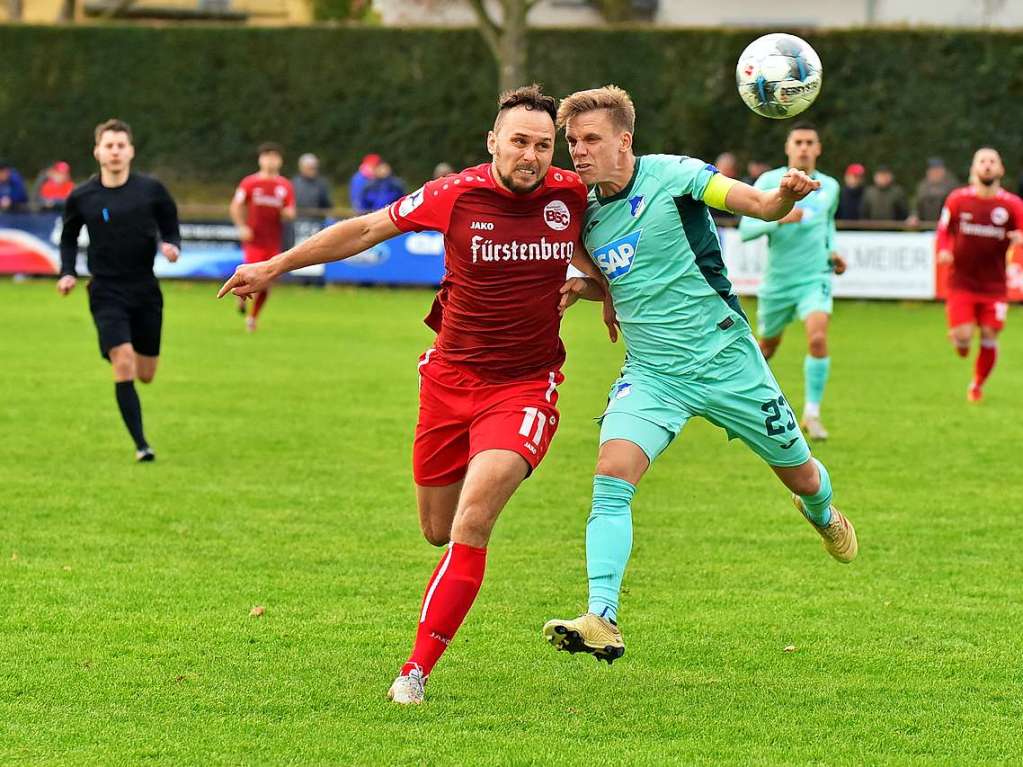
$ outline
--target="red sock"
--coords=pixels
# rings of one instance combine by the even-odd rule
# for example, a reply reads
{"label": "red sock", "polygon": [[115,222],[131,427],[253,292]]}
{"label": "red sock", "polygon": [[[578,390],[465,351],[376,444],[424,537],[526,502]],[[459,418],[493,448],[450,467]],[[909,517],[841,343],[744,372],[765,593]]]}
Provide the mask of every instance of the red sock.
{"label": "red sock", "polygon": [[428,675],[453,638],[472,605],[483,581],[487,550],[453,542],[435,570],[424,596],[414,648],[401,673],[406,673],[417,665],[424,675]]}
{"label": "red sock", "polygon": [[978,388],[982,387],[995,365],[997,357],[997,343],[982,341],[980,349],[975,362],[975,368],[973,384]]}
{"label": "red sock", "polygon": [[257,318],[268,297],[269,291],[258,292],[255,298],[252,313],[252,318]]}

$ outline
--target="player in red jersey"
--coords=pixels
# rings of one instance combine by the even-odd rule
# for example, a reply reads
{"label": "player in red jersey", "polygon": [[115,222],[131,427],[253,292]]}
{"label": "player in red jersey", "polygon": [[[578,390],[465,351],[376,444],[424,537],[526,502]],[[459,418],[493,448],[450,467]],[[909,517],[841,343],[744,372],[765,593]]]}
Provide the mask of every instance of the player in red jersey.
{"label": "player in red jersey", "polygon": [[[259,171],[242,179],[231,202],[230,215],[238,230],[243,250],[244,263],[263,262],[280,253],[282,248],[283,221],[293,221],[296,214],[294,191],[291,182],[280,174],[283,158],[280,146],[273,143],[263,143],[258,150]],[[259,315],[268,297],[269,285],[255,297],[251,311],[246,318],[247,329],[251,332],[255,330]],[[245,304],[243,299],[239,299],[240,310],[244,313]]]}
{"label": "player in red jersey", "polygon": [[1004,167],[999,152],[986,147],[976,150],[971,167],[971,185],[952,191],[946,200],[937,229],[936,248],[939,261],[951,264],[949,287],[946,305],[950,339],[960,357],[967,357],[975,328],[980,327],[980,350],[976,359],[973,379],[968,389],[968,401],[981,401],[983,385],[994,367],[997,355],[997,338],[1004,325],[1008,308],[1006,273],[1007,257],[1010,247],[1023,239],[1023,200],[1001,188]]}
{"label": "player in red jersey", "polygon": [[420,408],[413,449],[413,467],[422,533],[433,545],[449,545],[425,588],[414,649],[387,694],[396,703],[422,703],[426,679],[466,616],[482,583],[489,538],[497,517],[519,485],[542,460],[559,425],[558,390],[565,353],[559,334],[562,292],[580,285],[565,278],[569,263],[590,275],[583,296],[592,300],[604,299],[603,286],[579,242],[587,191],[576,173],[551,167],[555,140],[556,103],[535,85],[504,93],[487,145],[493,161],[430,182],[385,209],[336,224],[268,262],[241,266],[219,292],[247,296],[259,291],[280,274],[299,267],[350,257],[402,232],[430,229],[444,232],[446,274],[426,323],[437,332],[436,344],[419,358]]}

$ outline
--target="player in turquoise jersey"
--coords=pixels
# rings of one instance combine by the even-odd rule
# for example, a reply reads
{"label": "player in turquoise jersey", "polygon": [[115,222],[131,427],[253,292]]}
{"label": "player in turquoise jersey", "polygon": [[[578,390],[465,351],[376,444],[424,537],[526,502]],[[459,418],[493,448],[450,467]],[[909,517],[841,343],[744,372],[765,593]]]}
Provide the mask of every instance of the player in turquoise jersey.
{"label": "player in turquoise jersey", "polygon": [[792,210],[780,220],[771,222],[749,217],[742,218],[739,227],[740,236],[747,241],[766,235],[769,243],[767,268],[758,296],[757,322],[760,348],[767,359],[772,357],[781,341],[785,327],[796,317],[805,322],[809,350],[804,360],[804,405],[802,425],[811,439],[825,440],[828,434],[820,419],[820,408],[830,369],[827,335],[829,318],[832,312],[832,274],[844,273],[846,263],[835,250],[835,216],[839,200],[840,187],[835,179],[817,170],[816,163],[821,153],[821,143],[816,128],[808,123],[797,123],[789,132],[785,146],[788,165],[765,173],[756,181],[756,188],[766,191],[776,189],[790,167],[799,169],[820,183],[820,188],[798,202]]}
{"label": "player in turquoise jersey", "polygon": [[[765,191],[725,178],[712,166],[694,158],[665,155],[634,156],[632,146],[635,112],[627,92],[612,86],[569,95],[559,108],[559,125],[564,125],[575,167],[585,183],[592,185],[583,233],[585,247],[606,278],[627,350],[625,365],[611,388],[602,421],[591,511],[586,528],[586,554],[589,589],[589,611],[575,620],[549,620],[543,634],[558,649],[590,653],[611,663],[625,652],[617,620],[620,587],[632,545],[631,503],[637,485],[649,466],[694,416],[702,416],[744,442],[760,455],[792,492],[796,506],[820,534],[830,555],[849,563],[858,552],[854,528],[832,504],[831,482],[824,466],[811,457],[809,447],[754,338],[728,279],[708,206],[765,219],[781,219],[796,202],[821,186],[798,169],[787,172],[774,191]],[[579,297],[600,300],[604,289],[593,280],[578,277],[564,286],[564,308]]]}

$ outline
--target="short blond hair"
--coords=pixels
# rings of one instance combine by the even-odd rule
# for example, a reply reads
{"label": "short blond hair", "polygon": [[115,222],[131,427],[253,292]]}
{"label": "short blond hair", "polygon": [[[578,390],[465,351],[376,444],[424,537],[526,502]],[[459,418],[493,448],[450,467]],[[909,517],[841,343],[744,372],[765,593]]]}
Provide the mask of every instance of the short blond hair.
{"label": "short blond hair", "polygon": [[614,85],[610,84],[603,87],[575,92],[562,100],[557,114],[557,128],[563,128],[568,120],[581,114],[598,109],[607,110],[612,123],[617,130],[633,133],[635,128],[635,109],[631,98],[625,90]]}
{"label": "short blond hair", "polygon": [[128,143],[133,145],[133,134],[129,124],[117,118],[111,118],[99,124],[94,129],[95,144],[99,145],[103,134],[106,132],[119,132],[126,133],[128,137]]}

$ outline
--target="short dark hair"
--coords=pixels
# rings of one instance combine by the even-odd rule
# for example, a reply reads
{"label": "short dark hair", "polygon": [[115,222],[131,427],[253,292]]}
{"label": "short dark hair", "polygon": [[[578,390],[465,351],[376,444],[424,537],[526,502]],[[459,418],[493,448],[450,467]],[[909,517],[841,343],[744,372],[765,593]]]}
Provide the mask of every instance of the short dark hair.
{"label": "short dark hair", "polygon": [[117,118],[110,118],[96,126],[94,133],[95,143],[99,144],[101,138],[104,133],[109,131],[114,132],[122,132],[127,134],[129,143],[133,143],[133,134],[130,126],[125,122]]}
{"label": "short dark hair", "polygon": [[801,120],[792,125],[789,130],[788,135],[791,135],[793,132],[801,130],[810,130],[819,134],[818,129],[814,123],[806,120]]}
{"label": "short dark hair", "polygon": [[268,152],[273,152],[283,157],[283,150],[281,145],[275,142],[263,142],[258,146],[257,154],[261,155]]}
{"label": "short dark hair", "polygon": [[521,106],[532,111],[542,111],[548,114],[554,123],[557,117],[557,103],[556,99],[543,93],[541,85],[535,83],[506,91],[501,94],[498,99],[499,109],[495,121],[495,128],[505,112]]}

